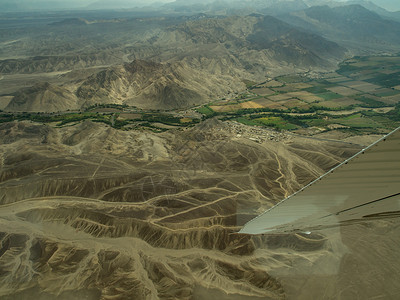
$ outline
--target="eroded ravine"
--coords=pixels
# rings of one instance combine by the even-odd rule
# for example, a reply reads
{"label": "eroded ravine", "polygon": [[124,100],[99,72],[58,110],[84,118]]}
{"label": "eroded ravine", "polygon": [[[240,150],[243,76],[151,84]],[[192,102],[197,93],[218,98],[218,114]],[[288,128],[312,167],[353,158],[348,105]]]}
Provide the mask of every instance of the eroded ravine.
{"label": "eroded ravine", "polygon": [[[285,299],[286,292],[278,276],[272,275],[274,271],[306,260],[311,263],[330,253],[331,242],[320,236],[307,238],[295,235],[283,237],[252,237],[236,233],[243,224],[302,185],[310,181],[340,159],[358,150],[357,146],[341,145],[341,151],[325,141],[314,141],[317,151],[294,148],[290,144],[301,145],[301,139],[288,138],[281,151],[273,151],[276,147],[271,144],[258,144],[246,139],[233,139],[222,123],[216,122],[182,132],[156,134],[131,132],[116,132],[103,125],[87,122],[73,127],[56,129],[28,123],[13,123],[0,127],[0,137],[6,142],[0,145],[4,158],[4,164],[0,172],[1,274],[0,297],[19,297],[31,293],[76,297],[81,294],[90,299],[111,299],[120,298],[155,299],[159,298],[200,299],[204,289],[211,292],[270,299]],[[117,155],[109,143],[119,145]],[[112,143],[106,139],[112,135]]]}

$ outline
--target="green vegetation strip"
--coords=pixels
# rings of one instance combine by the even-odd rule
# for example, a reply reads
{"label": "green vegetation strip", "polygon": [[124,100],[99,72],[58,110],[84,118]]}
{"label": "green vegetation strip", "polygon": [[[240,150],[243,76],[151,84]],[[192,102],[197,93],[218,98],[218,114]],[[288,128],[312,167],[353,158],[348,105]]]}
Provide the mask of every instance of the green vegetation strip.
{"label": "green vegetation strip", "polygon": [[[215,101],[213,105],[219,106],[215,111],[210,107],[211,103],[195,109],[201,114],[203,120],[214,117],[224,120],[235,120],[247,125],[272,127],[279,130],[291,130],[313,126],[322,127],[329,131],[329,125],[336,124],[350,127],[342,130],[353,130],[358,133],[369,133],[378,132],[382,129],[394,128],[400,125],[400,103],[395,104],[388,104],[384,102],[391,103],[400,92],[392,88],[400,84],[400,57],[382,57],[355,57],[340,64],[337,74],[348,76],[345,82],[360,81],[367,82],[380,86],[377,90],[355,96],[337,100],[344,97],[327,89],[327,88],[342,85],[329,82],[325,78],[311,79],[302,74],[296,74],[280,76],[273,80],[283,83],[283,87],[273,88],[275,95],[284,94],[289,91],[299,92],[292,95],[299,100],[296,102],[291,98],[287,100],[290,108],[285,108],[285,100],[280,100],[276,97],[266,96],[257,96],[253,93],[245,92],[230,101]],[[63,126],[76,123],[86,119],[96,122],[102,122],[119,129],[140,128],[146,128],[155,132],[160,132],[168,129],[156,127],[160,123],[166,125],[183,127],[192,126],[202,120],[196,119],[179,117],[175,114],[170,114],[159,111],[152,111],[134,110],[137,117],[133,119],[118,119],[119,114],[125,111],[128,106],[115,104],[103,104],[89,107],[85,112],[57,114],[45,113],[4,113],[0,113],[0,122],[9,122],[15,120],[28,120],[45,123],[56,122],[58,126]],[[253,101],[270,106],[259,108],[241,108],[242,102]],[[302,93],[307,97],[313,96],[308,93],[318,96],[321,101],[317,100],[302,106],[303,101],[301,97]],[[386,107],[395,106],[391,111],[384,113],[372,109]],[[355,112],[349,115],[342,115],[348,111],[354,110],[360,106],[365,110]],[[248,88],[254,87],[256,83],[248,80],[243,80]],[[306,88],[297,88],[291,83],[307,83]],[[292,107],[297,103],[299,107]],[[354,103],[349,106],[345,103]],[[389,97],[388,99],[378,97]],[[333,115],[334,111],[339,112]],[[225,110],[222,106],[227,106]]]}
{"label": "green vegetation strip", "polygon": [[376,108],[388,106],[388,105],[380,101],[375,100],[367,97],[365,96],[360,96],[355,99],[362,102],[363,103],[359,105],[362,107],[371,108]]}
{"label": "green vegetation strip", "polygon": [[197,111],[202,114],[206,116],[206,117],[210,117],[215,115],[217,113],[215,112],[207,105],[206,105],[204,106],[203,106],[199,108],[197,108]]}

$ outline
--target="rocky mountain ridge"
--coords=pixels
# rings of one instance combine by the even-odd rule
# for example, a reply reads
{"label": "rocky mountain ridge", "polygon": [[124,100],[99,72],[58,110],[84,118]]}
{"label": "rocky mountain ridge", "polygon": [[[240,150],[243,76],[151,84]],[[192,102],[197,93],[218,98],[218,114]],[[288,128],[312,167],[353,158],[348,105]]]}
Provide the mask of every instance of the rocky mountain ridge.
{"label": "rocky mountain ridge", "polygon": [[[67,59],[60,56],[49,59],[45,57],[37,57],[32,60],[26,59],[16,59],[0,62],[0,69],[4,72],[25,72],[29,73],[64,70],[70,68],[79,74],[79,68],[86,68],[91,65],[99,65],[106,69],[88,77],[77,76],[78,80],[71,80],[70,76],[65,75],[58,80],[66,79],[61,85],[75,94],[81,107],[105,103],[127,104],[143,108],[171,109],[182,108],[205,103],[213,99],[220,98],[230,93],[243,91],[245,87],[243,80],[261,81],[270,76],[290,72],[294,70],[330,70],[345,56],[345,49],[315,34],[311,34],[297,29],[273,17],[267,16],[247,16],[240,17],[206,18],[186,21],[177,25],[172,25],[152,33],[150,39],[138,41],[136,45],[124,50],[123,60],[134,62],[104,67],[104,63],[118,60],[100,52],[93,57],[71,56]],[[17,97],[7,106],[13,110],[45,111],[46,108],[31,104],[23,104],[21,97]],[[55,95],[53,102],[59,99],[65,103],[58,105],[66,109],[71,102]],[[22,98],[29,102],[37,96],[33,95]],[[30,89],[24,89],[16,94],[27,94]],[[73,104],[68,109],[76,109],[77,105]]]}

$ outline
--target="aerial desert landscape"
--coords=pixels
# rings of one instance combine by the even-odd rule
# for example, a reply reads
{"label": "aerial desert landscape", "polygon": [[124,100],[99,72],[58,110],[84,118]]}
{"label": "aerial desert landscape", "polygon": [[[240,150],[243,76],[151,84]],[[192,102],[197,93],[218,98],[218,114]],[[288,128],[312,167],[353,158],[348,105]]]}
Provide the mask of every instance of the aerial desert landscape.
{"label": "aerial desert landscape", "polygon": [[[243,137],[239,138],[231,134],[225,124],[211,120],[183,132],[161,134],[123,132],[88,121],[68,128],[55,129],[45,125],[17,122],[2,125],[1,221],[2,225],[1,288],[4,299],[30,299],[32,293],[41,299],[85,297],[89,299],[122,297],[151,298],[187,298],[206,299],[211,295],[225,297],[275,299],[321,297],[328,292],[335,298],[340,295],[362,297],[371,294],[393,296],[397,288],[396,267],[389,261],[398,259],[394,250],[398,245],[398,219],[377,220],[327,230],[309,235],[293,234],[254,236],[236,233],[246,222],[358,150],[355,144],[314,140],[281,134],[280,141],[269,140],[261,145]],[[355,279],[368,281],[370,290],[354,287],[349,290]],[[365,280],[351,264],[361,264],[366,270]],[[384,286],[378,278],[392,278],[393,282]],[[297,285],[307,286],[299,295]]]}
{"label": "aerial desert landscape", "polygon": [[[307,200],[311,199],[317,213],[327,199],[338,199],[345,191],[357,198],[357,205],[374,200],[382,193],[372,185],[399,179],[400,163],[399,130],[387,139],[388,155],[356,170],[351,166],[364,161],[369,162],[375,148],[347,164],[347,160],[400,126],[400,15],[389,2],[385,9],[367,1],[336,2],[332,1],[232,1],[226,2],[166,1],[148,6],[140,2],[116,1],[113,8],[103,1],[71,2],[69,10],[59,4],[34,8],[26,1],[0,3],[0,92],[0,299],[63,299],[245,299],[398,299],[400,294],[400,220],[396,204],[380,205],[380,214],[354,215],[325,226],[317,219],[309,218]],[[287,212],[294,207],[296,217],[304,217],[301,227],[268,232],[268,211]],[[343,166],[279,206],[273,207],[343,162]],[[390,194],[399,195],[398,186],[391,184]],[[358,181],[370,183],[367,192]]]}

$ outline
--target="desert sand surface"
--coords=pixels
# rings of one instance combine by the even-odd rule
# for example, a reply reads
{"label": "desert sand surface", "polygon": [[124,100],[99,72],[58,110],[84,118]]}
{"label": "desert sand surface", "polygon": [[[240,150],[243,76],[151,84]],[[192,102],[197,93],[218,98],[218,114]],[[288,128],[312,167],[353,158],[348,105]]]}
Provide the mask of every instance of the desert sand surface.
{"label": "desert sand surface", "polygon": [[77,125],[59,128],[28,122],[11,122],[0,125],[0,299],[141,299],[374,299],[395,299],[399,297],[400,268],[394,263],[400,259],[398,251],[400,244],[398,219],[379,219],[313,233],[254,236],[237,233],[244,224],[361,149],[361,145],[309,139],[282,133],[279,141],[267,140],[260,143],[232,133],[228,124],[212,119],[191,128],[155,134],[149,131],[118,131],[103,124],[87,121]]}

